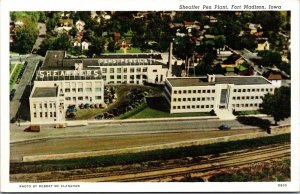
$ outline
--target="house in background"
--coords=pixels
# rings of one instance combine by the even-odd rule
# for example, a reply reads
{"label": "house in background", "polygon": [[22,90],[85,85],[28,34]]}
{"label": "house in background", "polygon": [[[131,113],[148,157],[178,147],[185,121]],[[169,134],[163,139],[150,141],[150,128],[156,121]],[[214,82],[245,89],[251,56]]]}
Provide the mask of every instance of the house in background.
{"label": "house in background", "polygon": [[257,42],[257,46],[256,50],[258,51],[269,50],[270,48],[270,44],[267,39],[258,39]]}
{"label": "house in background", "polygon": [[83,50],[88,50],[90,45],[91,44],[86,41],[83,41],[81,44],[82,51]]}
{"label": "house in background", "polygon": [[221,65],[222,68],[234,68],[243,63],[247,62],[242,56],[234,53],[232,54],[225,60],[223,62]]}
{"label": "house in background", "polygon": [[276,87],[277,88],[281,87],[282,76],[280,71],[278,70],[271,69],[269,70],[263,74],[264,77],[270,81],[271,81],[272,85]]}
{"label": "house in background", "polygon": [[84,30],[85,22],[81,20],[78,20],[76,23],[76,27],[79,32],[82,32]]}

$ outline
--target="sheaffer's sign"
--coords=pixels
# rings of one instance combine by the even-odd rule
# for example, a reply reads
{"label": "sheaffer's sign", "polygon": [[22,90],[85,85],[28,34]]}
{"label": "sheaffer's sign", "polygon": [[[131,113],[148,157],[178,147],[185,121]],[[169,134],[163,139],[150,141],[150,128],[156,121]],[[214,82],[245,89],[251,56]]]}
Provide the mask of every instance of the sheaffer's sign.
{"label": "sheaffer's sign", "polygon": [[50,77],[58,77],[75,76],[92,76],[96,78],[100,76],[99,70],[83,70],[79,71],[75,70],[55,70],[53,71],[40,71],[38,72],[38,76],[39,78]]}

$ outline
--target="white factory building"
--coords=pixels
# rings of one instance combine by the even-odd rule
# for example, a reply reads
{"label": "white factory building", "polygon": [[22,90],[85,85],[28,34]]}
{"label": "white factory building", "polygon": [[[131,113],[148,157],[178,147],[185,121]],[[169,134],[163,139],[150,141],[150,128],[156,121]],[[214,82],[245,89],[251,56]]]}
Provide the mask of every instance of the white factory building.
{"label": "white factory building", "polygon": [[102,55],[98,58],[78,59],[66,58],[66,51],[48,51],[42,66],[38,69],[29,100],[30,102],[31,123],[37,123],[61,121],[65,120],[67,108],[73,105],[77,107],[82,104],[92,104],[103,105],[104,101],[104,84],[142,84],[146,82],[151,83],[163,84],[167,76],[171,76],[171,71],[167,64],[163,63],[162,58],[159,54],[152,54]]}
{"label": "white factory building", "polygon": [[265,94],[270,93],[274,94],[275,87],[268,80],[261,76],[232,76],[208,75],[207,77],[187,78],[167,78],[165,85],[165,96],[170,108],[170,113],[200,112],[206,112],[222,110],[234,111],[240,111],[255,110],[259,109],[260,105]]}

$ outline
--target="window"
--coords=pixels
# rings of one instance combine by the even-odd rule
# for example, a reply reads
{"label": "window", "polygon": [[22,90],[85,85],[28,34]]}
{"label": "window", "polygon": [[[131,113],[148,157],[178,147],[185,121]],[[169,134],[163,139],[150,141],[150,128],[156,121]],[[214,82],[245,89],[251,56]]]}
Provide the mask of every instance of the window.
{"label": "window", "polygon": [[191,90],[188,90],[188,93],[191,94]]}
{"label": "window", "polygon": [[173,109],[176,109],[176,106],[173,106]]}
{"label": "window", "polygon": [[83,92],[83,88],[78,88],[78,92]]}
{"label": "window", "polygon": [[246,97],[242,96],[242,100],[246,99],[244,98]]}
{"label": "window", "polygon": [[213,88],[212,93],[215,93],[215,90]]}
{"label": "window", "polygon": [[110,75],[110,79],[114,79],[114,75]]}
{"label": "window", "polygon": [[261,89],[262,92],[264,92],[264,89]]}
{"label": "window", "polygon": [[205,101],[205,98],[203,96],[202,101]]}
{"label": "window", "polygon": [[70,92],[70,88],[65,88],[65,92],[67,93]]}
{"label": "window", "polygon": [[209,105],[206,105],[206,108],[209,108]]}
{"label": "window", "polygon": [[196,108],[200,108],[200,105],[196,105]]}
{"label": "window", "polygon": [[234,89],[234,93],[235,92],[238,90]]}
{"label": "window", "polygon": [[200,101],[200,98],[197,98],[197,101]]}
{"label": "window", "polygon": [[193,90],[194,95],[196,92],[196,90]]}
{"label": "window", "polygon": [[107,68],[102,68],[102,73],[107,73]]}
{"label": "window", "polygon": [[186,101],[186,98],[183,98],[183,101]]}
{"label": "window", "polygon": [[110,73],[114,73],[114,68],[110,68]]}
{"label": "window", "polygon": [[213,105],[210,105],[210,108],[213,108]]}
{"label": "window", "polygon": [[190,109],[190,106],[188,104],[187,109]]}
{"label": "window", "polygon": [[255,90],[258,92],[261,90],[257,89]]}
{"label": "window", "polygon": [[206,101],[210,101],[210,97],[205,98],[208,100]]}
{"label": "window", "polygon": [[123,71],[125,73],[127,73],[127,68],[124,68]]}
{"label": "window", "polygon": [[247,92],[250,92],[250,89],[247,89]]}
{"label": "window", "polygon": [[232,104],[233,109],[235,106],[235,104]]}
{"label": "window", "polygon": [[195,105],[192,105],[192,109],[195,109]]}
{"label": "window", "polygon": [[183,92],[180,90],[177,92],[180,94]]}
{"label": "window", "polygon": [[140,67],[136,69],[137,72],[141,72],[141,68]]}
{"label": "window", "polygon": [[206,93],[206,90],[202,90],[202,93]]}
{"label": "window", "polygon": [[85,96],[85,100],[88,100],[90,98],[87,96]]}
{"label": "window", "polygon": [[233,97],[233,100],[237,99],[235,98],[237,97]]}
{"label": "window", "polygon": [[78,100],[83,100],[83,97],[78,97]]}
{"label": "window", "polygon": [[246,99],[249,100],[249,96],[247,96]]}
{"label": "window", "polygon": [[33,108],[36,108],[36,104],[33,104]]}
{"label": "window", "polygon": [[243,92],[246,92],[246,89],[243,89]]}
{"label": "window", "polygon": [[103,75],[102,77],[105,82],[106,80],[106,75]]}
{"label": "window", "polygon": [[136,75],[136,79],[140,79],[141,77],[141,75]]}
{"label": "window", "polygon": [[186,99],[189,101],[191,101],[191,98]]}
{"label": "window", "polygon": [[121,68],[117,68],[117,73],[121,73]]}
{"label": "window", "polygon": [[240,97],[238,95],[237,100],[240,100]]}
{"label": "window", "polygon": [[186,94],[187,91],[185,90],[183,90],[183,94]]}
{"label": "window", "polygon": [[134,73],[134,68],[130,68],[130,73]]}
{"label": "window", "polygon": [[236,107],[239,107],[239,104],[236,104]]}
{"label": "window", "polygon": [[72,92],[76,92],[76,88],[72,88]]}
{"label": "window", "polygon": [[201,108],[204,108],[204,105],[201,105]]}
{"label": "window", "polygon": [[54,117],[56,117],[56,112],[54,112]]}
{"label": "window", "polygon": [[238,89],[238,92],[241,92],[241,89]]}
{"label": "window", "polygon": [[47,103],[46,104],[45,102],[44,107],[47,108]]}
{"label": "window", "polygon": [[97,100],[101,100],[101,96],[95,96],[96,101]]}
{"label": "window", "polygon": [[117,75],[117,79],[121,79],[121,75]]}
{"label": "window", "polygon": [[157,69],[153,69],[153,72],[157,72]]}
{"label": "window", "polygon": [[38,117],[37,116],[36,112],[34,112],[34,118]]}
{"label": "window", "polygon": [[50,108],[52,108],[52,103],[49,104]]}
{"label": "window", "polygon": [[92,88],[86,88],[86,92],[92,92]]}
{"label": "window", "polygon": [[181,100],[181,98],[178,98],[179,103]]}
{"label": "window", "polygon": [[254,96],[251,96],[251,99],[254,99]]}
{"label": "window", "polygon": [[207,93],[210,93],[210,90],[207,90]]}
{"label": "window", "polygon": [[70,101],[71,99],[71,97],[66,97],[65,99],[66,101]]}
{"label": "window", "polygon": [[192,98],[192,101],[196,101],[196,98]]}
{"label": "window", "polygon": [[175,103],[177,99],[175,98],[173,98],[173,100]]}
{"label": "window", "polygon": [[252,89],[252,92],[255,92],[255,89]]}
{"label": "window", "polygon": [[182,109],[185,109],[185,106],[182,106]]}
{"label": "window", "polygon": [[47,112],[45,112],[45,116],[47,119],[48,115]]}
{"label": "window", "polygon": [[198,90],[198,93],[201,93],[201,90]]}
{"label": "window", "polygon": [[125,75],[122,77],[126,80],[127,79],[127,75]]}
{"label": "window", "polygon": [[211,97],[211,100],[214,100],[214,97]]}
{"label": "window", "polygon": [[177,109],[180,109],[180,106],[177,106]]}
{"label": "window", "polygon": [[147,72],[147,67],[144,67],[143,70],[143,72]]}
{"label": "window", "polygon": [[76,101],[76,97],[73,97],[73,101]]}
{"label": "window", "polygon": [[174,94],[177,94],[177,91],[174,91]]}
{"label": "window", "polygon": [[259,99],[259,97],[257,96],[255,96],[255,99]]}
{"label": "window", "polygon": [[[134,75],[130,75],[130,79],[134,80],[132,79],[134,79]],[[133,83],[133,82],[132,81],[132,83]]]}

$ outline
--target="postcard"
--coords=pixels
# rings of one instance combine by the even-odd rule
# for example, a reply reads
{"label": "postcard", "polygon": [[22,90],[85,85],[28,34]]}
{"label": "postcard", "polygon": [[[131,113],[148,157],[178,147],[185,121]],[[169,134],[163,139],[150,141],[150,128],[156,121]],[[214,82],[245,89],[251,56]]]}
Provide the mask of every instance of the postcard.
{"label": "postcard", "polygon": [[36,1],[4,0],[1,5],[1,191],[6,192],[265,192],[286,192],[299,191],[299,69],[299,2],[295,0],[287,1],[208,1],[172,1],[165,3],[154,1],[126,1],[117,0],[106,2],[98,0],[76,1],[47,1],[36,3]]}

